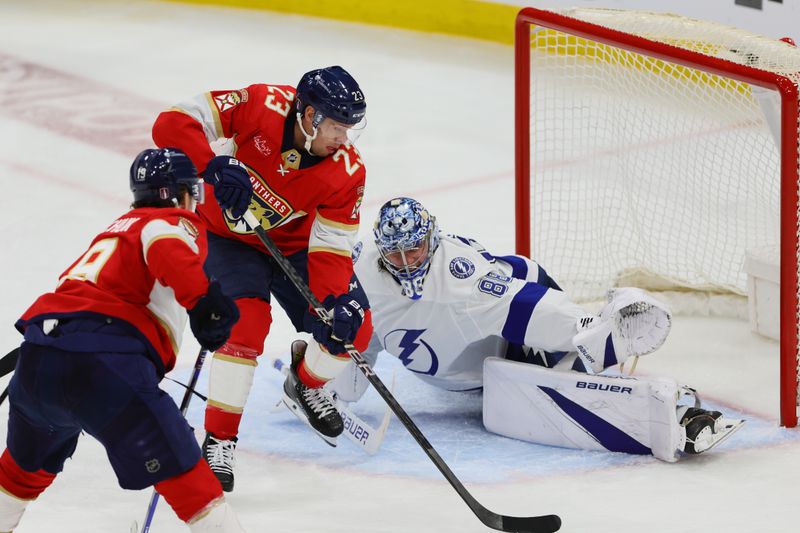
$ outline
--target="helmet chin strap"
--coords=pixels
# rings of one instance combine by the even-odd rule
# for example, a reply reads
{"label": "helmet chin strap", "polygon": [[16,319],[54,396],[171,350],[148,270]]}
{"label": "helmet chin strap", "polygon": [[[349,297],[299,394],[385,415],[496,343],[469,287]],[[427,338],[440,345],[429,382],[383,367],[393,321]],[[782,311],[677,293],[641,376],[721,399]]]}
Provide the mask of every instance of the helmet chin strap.
{"label": "helmet chin strap", "polygon": [[313,156],[316,155],[311,152],[311,147],[312,141],[316,139],[318,133],[318,129],[312,125],[312,129],[313,135],[308,134],[305,130],[302,124],[302,116],[299,111],[297,114],[297,122],[299,127],[305,138],[304,148],[308,153],[308,154]]}

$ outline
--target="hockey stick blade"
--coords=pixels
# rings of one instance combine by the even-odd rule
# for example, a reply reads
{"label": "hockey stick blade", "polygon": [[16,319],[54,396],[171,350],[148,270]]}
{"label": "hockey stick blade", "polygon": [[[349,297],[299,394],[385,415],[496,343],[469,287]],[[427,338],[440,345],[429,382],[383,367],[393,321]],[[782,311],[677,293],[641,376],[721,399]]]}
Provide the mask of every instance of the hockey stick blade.
{"label": "hockey stick blade", "polygon": [[[344,346],[348,354],[357,366],[445,478],[473,512],[485,525],[496,530],[518,533],[553,533],[561,528],[561,519],[555,515],[528,517],[510,517],[492,512],[479,503],[467,490],[441,457],[369,365],[358,350],[351,343]],[[306,301],[313,308],[320,319],[330,324],[331,318],[328,311],[320,302],[294,267],[283,255],[279,249],[256,219],[252,212],[248,210],[243,215],[244,222],[250,227]]]}
{"label": "hockey stick blade", "polygon": [[[386,411],[379,427],[375,430],[366,425],[363,421],[358,420],[359,423],[370,429],[371,433],[365,437],[356,440],[357,444],[363,445],[364,450],[371,455],[375,455],[378,451],[382,443],[391,419],[391,410],[387,404]],[[392,383],[389,391],[393,394],[395,393],[396,379],[396,371],[392,377]],[[348,435],[353,435],[347,427],[345,430]],[[350,439],[355,441],[355,436]],[[340,412],[345,413],[340,408]],[[349,410],[345,412],[351,413]]]}
{"label": "hockey stick blade", "polygon": [[[553,533],[559,530],[561,526],[561,519],[555,515],[548,515],[536,517],[513,517],[497,515],[490,512],[492,516],[481,520],[488,526],[503,531],[519,533]],[[494,520],[498,518],[502,521],[499,528],[490,524],[487,520]]]}

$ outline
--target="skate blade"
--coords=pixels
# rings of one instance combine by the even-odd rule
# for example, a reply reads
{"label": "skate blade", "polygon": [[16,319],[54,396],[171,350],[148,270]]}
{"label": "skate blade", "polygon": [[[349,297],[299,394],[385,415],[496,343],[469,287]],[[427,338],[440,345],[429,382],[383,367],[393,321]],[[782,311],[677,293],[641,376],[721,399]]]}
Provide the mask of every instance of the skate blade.
{"label": "skate blade", "polygon": [[715,428],[718,428],[713,435],[714,439],[709,446],[699,453],[704,453],[712,449],[729,438],[733,434],[741,428],[744,424],[746,420],[720,418],[716,421]]}
{"label": "skate blade", "polygon": [[291,412],[309,428],[327,444],[332,447],[337,447],[337,437],[329,437],[321,433],[314,428],[303,413],[301,408],[296,403],[284,396],[282,401],[286,408]]}
{"label": "skate blade", "polygon": [[722,426],[718,433],[722,433],[721,437],[715,441],[714,445],[716,445],[730,437],[734,433],[740,429],[744,424],[747,421],[743,419],[728,419],[722,418],[716,422]]}

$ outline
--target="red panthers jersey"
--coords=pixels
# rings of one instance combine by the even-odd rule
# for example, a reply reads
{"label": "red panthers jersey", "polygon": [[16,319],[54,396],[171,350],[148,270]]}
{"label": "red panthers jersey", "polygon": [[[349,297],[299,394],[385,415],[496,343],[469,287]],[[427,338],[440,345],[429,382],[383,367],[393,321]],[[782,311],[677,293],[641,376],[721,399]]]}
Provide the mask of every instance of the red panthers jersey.
{"label": "red panthers jersey", "polygon": [[[283,253],[290,254],[308,248],[309,287],[321,301],[326,295],[347,293],[352,271],[351,251],[356,240],[360,218],[359,210],[364,190],[365,168],[357,150],[350,144],[340,145],[336,152],[326,158],[316,158],[286,142],[295,125],[294,87],[258,84],[240,90],[207,92],[160,115],[154,124],[153,137],[158,146],[179,148],[189,155],[201,172],[215,154],[208,144],[222,138],[233,140],[233,155],[248,168],[254,191],[249,208]],[[253,231],[242,221],[231,221],[223,213],[214,199],[212,186],[207,185],[206,203],[197,210],[211,232],[241,241],[267,252]]]}
{"label": "red panthers jersey", "polygon": [[176,208],[142,208],[132,210],[115,221],[94,239],[87,251],[62,274],[55,291],[40,296],[16,324],[22,331],[26,323],[47,318],[62,318],[89,313],[96,313],[121,319],[134,326],[160,357],[166,372],[173,368],[186,322],[186,309],[191,309],[208,290],[208,280],[202,268],[207,254],[207,240],[201,220],[194,213]]}

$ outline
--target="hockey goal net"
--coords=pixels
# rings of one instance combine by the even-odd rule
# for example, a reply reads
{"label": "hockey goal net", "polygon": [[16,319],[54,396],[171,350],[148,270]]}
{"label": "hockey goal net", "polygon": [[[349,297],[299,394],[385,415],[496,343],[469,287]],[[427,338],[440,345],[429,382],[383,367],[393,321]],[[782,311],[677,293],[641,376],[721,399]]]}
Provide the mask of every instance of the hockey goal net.
{"label": "hockey goal net", "polygon": [[526,8],[519,12],[516,27],[516,190],[517,252],[540,260],[574,298],[584,300],[600,299],[606,289],[632,279],[647,279],[660,288],[745,295],[747,277],[742,267],[747,249],[772,244],[780,249],[781,319],[781,423],[792,428],[797,424],[800,308],[798,304],[798,167],[800,50],[791,44],[723,25],[667,14],[598,9],[545,10]]}

